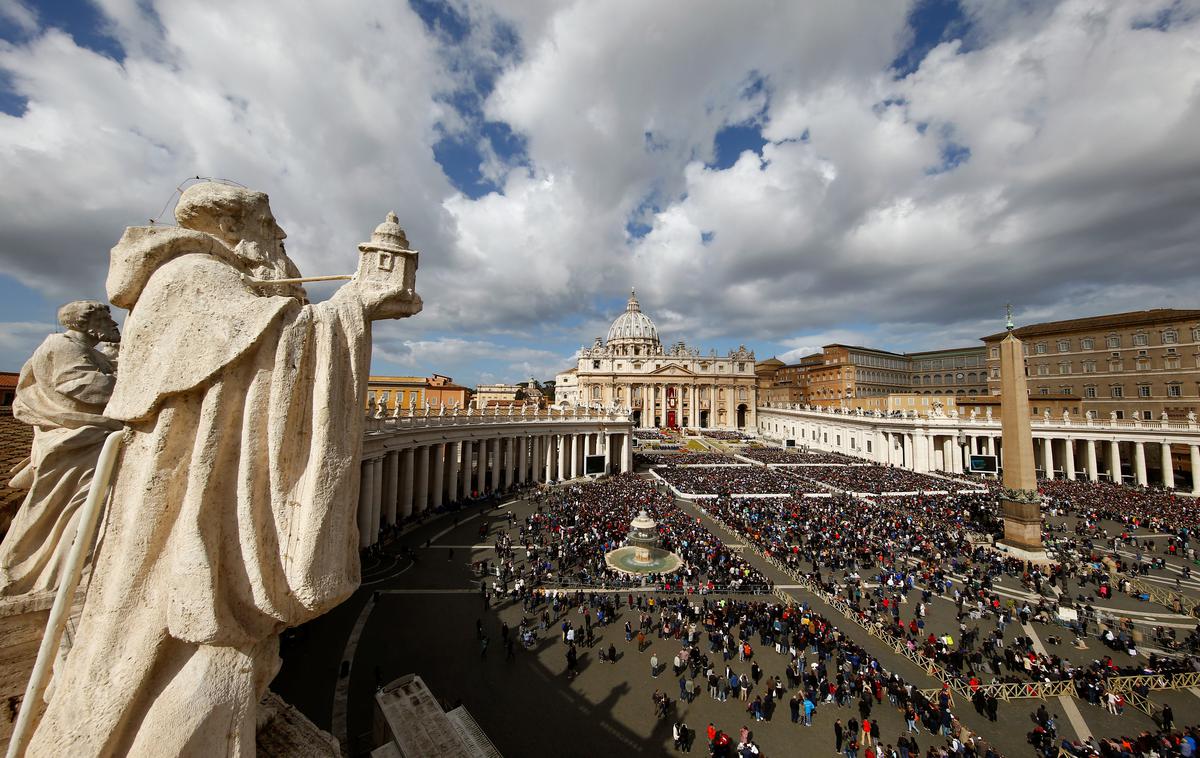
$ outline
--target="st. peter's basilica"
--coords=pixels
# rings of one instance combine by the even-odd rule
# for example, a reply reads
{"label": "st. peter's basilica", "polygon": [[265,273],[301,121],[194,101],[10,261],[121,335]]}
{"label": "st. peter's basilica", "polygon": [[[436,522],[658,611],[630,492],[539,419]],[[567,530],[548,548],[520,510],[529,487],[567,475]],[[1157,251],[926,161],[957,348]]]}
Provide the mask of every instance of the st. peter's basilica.
{"label": "st. peter's basilica", "polygon": [[626,310],[615,319],[608,331],[606,340],[597,337],[593,345],[579,350],[577,366],[556,376],[555,398],[558,402],[628,406],[632,407],[636,427],[648,427],[739,429],[754,428],[756,400],[755,354],[742,346],[720,357],[714,349],[706,356],[681,341],[664,350],[655,324],[641,309],[635,294],[631,292]]}

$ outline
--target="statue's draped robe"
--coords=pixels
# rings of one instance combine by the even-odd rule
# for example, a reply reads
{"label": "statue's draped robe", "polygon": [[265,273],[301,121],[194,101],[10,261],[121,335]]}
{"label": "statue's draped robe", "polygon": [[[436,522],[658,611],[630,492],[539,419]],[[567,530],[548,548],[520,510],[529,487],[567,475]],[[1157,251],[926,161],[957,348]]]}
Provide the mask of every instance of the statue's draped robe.
{"label": "statue's draped robe", "polygon": [[260,296],[243,282],[237,260],[213,238],[185,229],[131,229],[114,249],[108,284],[112,303],[132,309],[125,325],[119,380],[105,413],[133,429],[122,453],[75,643],[28,755],[254,755],[254,707],[278,668],[278,632],[322,614],[346,598],[360,583],[355,512],[370,334],[360,306],[351,297],[308,306],[286,297]]}
{"label": "statue's draped robe", "polygon": [[114,387],[115,377],[110,361],[98,351],[67,334],[52,334],[40,345],[22,368],[13,405],[14,417],[35,427],[29,462],[14,475],[11,485],[29,491],[0,547],[0,594],[9,596],[56,589],[61,566],[75,536],[78,511],[85,498],[106,433],[121,426],[101,415]]}

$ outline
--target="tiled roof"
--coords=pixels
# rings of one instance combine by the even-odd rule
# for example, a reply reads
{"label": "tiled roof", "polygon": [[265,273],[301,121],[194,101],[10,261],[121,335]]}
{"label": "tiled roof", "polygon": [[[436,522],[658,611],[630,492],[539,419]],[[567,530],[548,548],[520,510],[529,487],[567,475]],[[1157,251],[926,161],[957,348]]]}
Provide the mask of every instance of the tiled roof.
{"label": "tiled roof", "polygon": [[15,372],[0,372],[0,388],[16,388],[19,377],[19,373]]}
{"label": "tiled roof", "polygon": [[[1019,339],[1067,332],[1130,327],[1189,320],[1200,320],[1200,310],[1165,309],[1163,308],[1114,314],[1032,324],[1016,328],[1012,331]],[[1003,339],[1008,332],[1001,332],[980,338],[985,342]]]}
{"label": "tiled roof", "polygon": [[33,427],[23,423],[13,417],[9,408],[5,408],[0,413],[0,535],[5,534],[17,509],[23,501],[27,491],[11,488],[8,484],[12,468],[29,456],[33,435]]}

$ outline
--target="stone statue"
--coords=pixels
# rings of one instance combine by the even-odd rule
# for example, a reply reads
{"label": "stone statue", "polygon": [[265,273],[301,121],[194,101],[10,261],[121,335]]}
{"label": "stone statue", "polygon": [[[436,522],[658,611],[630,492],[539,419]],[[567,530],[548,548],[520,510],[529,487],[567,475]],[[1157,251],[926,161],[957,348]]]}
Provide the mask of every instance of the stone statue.
{"label": "stone statue", "polygon": [[1161,414],[1160,419],[1165,422],[1169,420],[1169,418],[1168,413],[1164,410]]}
{"label": "stone statue", "polygon": [[959,412],[957,408],[953,408],[950,412],[950,418],[955,420],[959,419]]}
{"label": "stone statue", "polygon": [[29,490],[0,547],[0,596],[7,597],[57,589],[61,567],[75,537],[78,512],[85,499],[106,433],[122,426],[103,414],[116,380],[111,360],[97,348],[101,341],[116,343],[120,337],[107,305],[96,301],[74,301],[59,308],[58,319],[66,332],[49,335],[21,369],[12,410],[17,419],[35,427],[30,458],[12,478],[12,487]]}
{"label": "stone statue", "polygon": [[1197,421],[1197,415],[1194,410],[1189,410],[1186,417],[1189,425],[1195,425]]}
{"label": "stone statue", "polygon": [[1114,424],[1115,424],[1118,419],[1117,418],[1117,413],[1114,409],[1114,411],[1110,411],[1110,422]]}
{"label": "stone statue", "polygon": [[1043,419],[1045,423],[1050,423],[1051,419],[1051,413],[1049,409],[1045,409],[1043,412]]}
{"label": "stone statue", "polygon": [[993,418],[992,407],[985,408],[985,417],[987,422],[991,422]]}
{"label": "stone statue", "polygon": [[1062,419],[1064,423],[1070,423],[1070,414],[1068,409],[1064,409],[1062,415]]}
{"label": "stone statue", "polygon": [[1087,410],[1085,414],[1085,418],[1089,423],[1095,419],[1095,412],[1091,410]]}
{"label": "stone statue", "polygon": [[75,640],[26,755],[30,756],[131,755],[245,756],[255,752],[256,706],[279,667],[279,633],[333,609],[360,585],[356,510],[372,320],[410,316],[423,307],[413,280],[417,257],[392,214],[360,248],[358,274],[327,301],[311,305],[297,283],[271,284],[269,280],[295,277],[266,194],[206,181],[184,190],[174,213],[180,226],[130,227],[112,250],[107,287],[112,304],[129,309],[121,351],[121,370],[104,414],[128,426]]}
{"label": "stone statue", "polygon": [[978,409],[973,407],[970,412],[969,417],[971,421],[976,421],[978,414]]}

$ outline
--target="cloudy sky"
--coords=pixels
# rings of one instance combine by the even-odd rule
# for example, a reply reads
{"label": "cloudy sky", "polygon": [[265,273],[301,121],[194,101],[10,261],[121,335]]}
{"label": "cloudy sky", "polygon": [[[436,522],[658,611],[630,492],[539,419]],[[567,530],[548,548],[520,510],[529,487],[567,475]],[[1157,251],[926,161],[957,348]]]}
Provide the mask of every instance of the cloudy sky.
{"label": "cloudy sky", "polygon": [[0,369],[15,370],[52,325],[58,303],[102,294],[109,249],[126,226],[169,215],[174,191],[191,176],[228,178],[268,192],[305,275],[347,273],[356,266],[356,245],[393,208],[422,256],[418,282],[427,309],[417,317],[376,328],[375,373],[447,373],[464,383],[553,377],[579,346],[604,333],[633,286],[665,339],[724,351],[743,342],[760,356],[793,359],[835,340],[901,350],[959,346],[998,329],[1010,300],[1021,323],[1152,307],[1195,307],[1200,262],[1200,1],[964,0],[781,2],[324,1],[0,0]]}

